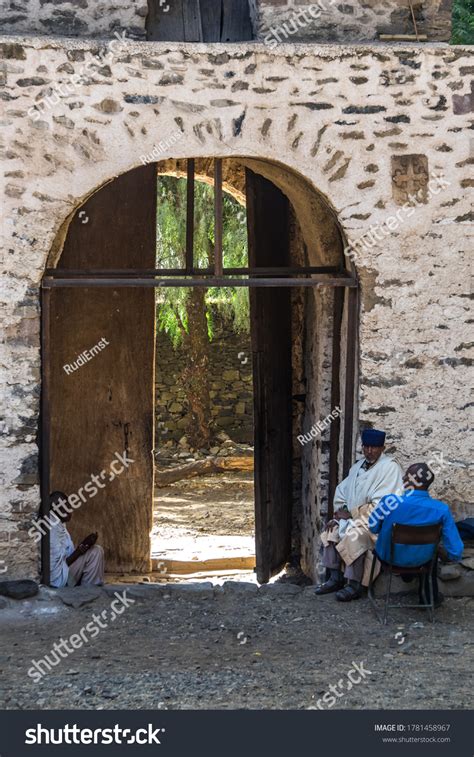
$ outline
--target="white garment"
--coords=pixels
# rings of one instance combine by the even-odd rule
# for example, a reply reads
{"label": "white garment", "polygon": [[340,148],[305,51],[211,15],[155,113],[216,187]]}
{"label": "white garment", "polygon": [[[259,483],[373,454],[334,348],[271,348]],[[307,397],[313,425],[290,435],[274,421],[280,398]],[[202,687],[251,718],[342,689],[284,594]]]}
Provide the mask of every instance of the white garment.
{"label": "white garment", "polygon": [[[366,459],[358,460],[351,468],[347,477],[337,486],[334,498],[334,511],[346,505],[354,519],[358,516],[360,506],[370,505],[370,509],[376,506],[383,496],[401,491],[403,485],[402,472],[399,464],[393,459],[383,453],[377,462],[365,471],[362,467]],[[340,521],[344,525],[343,532],[347,527],[346,522]]]}
{"label": "white garment", "polygon": [[53,587],[60,588],[68,585],[69,569],[66,560],[74,551],[75,548],[69,533],[64,523],[59,522],[51,527],[50,538],[50,582]]}

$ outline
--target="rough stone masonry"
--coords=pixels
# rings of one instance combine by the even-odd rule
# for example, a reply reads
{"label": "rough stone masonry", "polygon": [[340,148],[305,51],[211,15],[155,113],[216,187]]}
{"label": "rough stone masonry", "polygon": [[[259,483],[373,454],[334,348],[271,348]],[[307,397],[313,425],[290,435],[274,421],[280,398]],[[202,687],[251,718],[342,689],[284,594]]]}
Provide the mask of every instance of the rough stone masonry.
{"label": "rough stone masonry", "polygon": [[[383,425],[402,465],[440,451],[445,463],[438,477],[435,493],[450,502],[457,514],[473,513],[468,474],[469,371],[472,364],[472,317],[469,310],[472,243],[472,187],[474,86],[471,50],[442,44],[410,45],[279,45],[274,51],[259,42],[231,46],[129,41],[105,63],[106,40],[10,35],[0,40],[4,151],[2,283],[3,340],[1,354],[3,420],[1,427],[2,499],[0,505],[1,553],[7,576],[36,576],[38,567],[36,547],[26,533],[39,503],[37,436],[40,392],[39,285],[52,248],[59,248],[63,223],[88,195],[118,175],[140,165],[140,156],[152,152],[154,145],[179,129],[184,136],[161,158],[239,156],[277,162],[288,175],[302,177],[326,199],[348,243],[354,244],[370,231],[372,242],[364,246],[355,263],[362,290],[359,339],[358,420]],[[421,191],[413,213],[398,217],[407,197]],[[317,550],[310,554],[308,572],[315,575]],[[49,96],[52,107],[39,106]]]}

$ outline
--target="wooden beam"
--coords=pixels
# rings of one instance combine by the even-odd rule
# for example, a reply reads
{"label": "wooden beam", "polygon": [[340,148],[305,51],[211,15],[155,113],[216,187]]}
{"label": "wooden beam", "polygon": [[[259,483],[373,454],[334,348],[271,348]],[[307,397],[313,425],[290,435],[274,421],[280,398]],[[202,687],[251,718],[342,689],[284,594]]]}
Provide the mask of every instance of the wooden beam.
{"label": "wooden beam", "polygon": [[422,35],[398,34],[391,35],[387,34],[379,34],[379,40],[388,42],[392,41],[396,41],[417,42],[422,42],[427,41],[428,37],[426,35]]}
{"label": "wooden beam", "polygon": [[164,577],[174,574],[182,575],[198,573],[199,572],[237,570],[252,570],[255,566],[255,555],[247,556],[232,556],[203,560],[195,560],[185,561],[162,558],[152,558],[152,571],[159,574]]}

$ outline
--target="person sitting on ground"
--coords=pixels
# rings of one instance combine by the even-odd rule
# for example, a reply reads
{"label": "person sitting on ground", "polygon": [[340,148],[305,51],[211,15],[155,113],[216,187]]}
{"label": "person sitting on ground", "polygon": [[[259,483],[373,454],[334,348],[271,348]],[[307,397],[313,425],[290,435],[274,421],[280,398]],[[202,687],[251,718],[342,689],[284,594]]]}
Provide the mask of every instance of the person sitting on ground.
{"label": "person sitting on ground", "polygon": [[[368,528],[367,521],[369,514],[383,496],[402,489],[402,470],[395,460],[384,454],[385,446],[385,432],[374,429],[365,429],[361,435],[364,458],[356,462],[351,468],[347,477],[337,486],[334,498],[334,517],[327,525],[321,536],[323,551],[322,565],[330,571],[329,579],[316,589],[316,594],[321,595],[336,592],[337,601],[350,601],[362,597],[362,585],[367,586],[369,581],[372,558],[371,550],[375,541]],[[352,528],[355,519],[357,529]],[[344,577],[348,582],[346,587]]]}
{"label": "person sitting on ground", "polygon": [[75,548],[70,535],[65,525],[71,518],[71,513],[65,510],[63,506],[67,501],[67,495],[59,491],[55,491],[50,496],[50,508],[58,520],[52,525],[50,533],[50,585],[56,588],[67,586],[104,585],[104,555],[102,547],[96,544],[98,533],[90,534]]}
{"label": "person sitting on ground", "polygon": [[[428,490],[434,480],[435,476],[429,465],[423,462],[410,465],[403,476],[404,494],[392,498],[388,496],[381,499],[369,518],[369,527],[371,532],[378,535],[375,547],[375,552],[379,560],[386,563],[391,563],[391,541],[392,525],[397,524],[412,526],[442,525],[442,541],[447,558],[453,561],[459,561],[462,557],[464,546],[455,523],[448,504],[430,496]],[[394,566],[403,567],[418,567],[429,562],[433,556],[433,547],[429,545],[408,545],[396,544],[394,548]],[[432,579],[434,602],[439,605],[441,597],[438,590],[436,564],[435,563]],[[429,596],[426,589],[425,585],[425,596]]]}

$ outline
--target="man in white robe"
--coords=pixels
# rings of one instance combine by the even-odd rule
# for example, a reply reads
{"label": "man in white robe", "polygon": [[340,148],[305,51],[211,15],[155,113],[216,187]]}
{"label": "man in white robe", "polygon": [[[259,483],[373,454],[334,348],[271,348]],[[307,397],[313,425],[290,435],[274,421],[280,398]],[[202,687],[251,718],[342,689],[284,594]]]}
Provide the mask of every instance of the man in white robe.
{"label": "man in white robe", "polygon": [[364,458],[356,462],[351,468],[347,477],[337,487],[334,498],[334,519],[329,522],[321,536],[324,549],[322,563],[329,571],[330,576],[328,580],[316,589],[316,594],[320,595],[336,592],[336,598],[340,601],[349,601],[359,598],[362,594],[362,586],[368,586],[372,557],[370,552],[376,540],[368,528],[368,517],[383,496],[403,491],[402,472],[400,466],[395,460],[384,454],[385,433],[374,429],[367,429],[362,432],[362,447]]}
{"label": "man in white robe", "polygon": [[50,553],[50,585],[56,588],[79,585],[102,585],[104,581],[104,555],[102,547],[96,544],[98,534],[90,534],[75,548],[65,523],[70,520],[71,514],[62,507],[67,501],[67,496],[61,492],[55,492],[50,495],[51,508]]}

